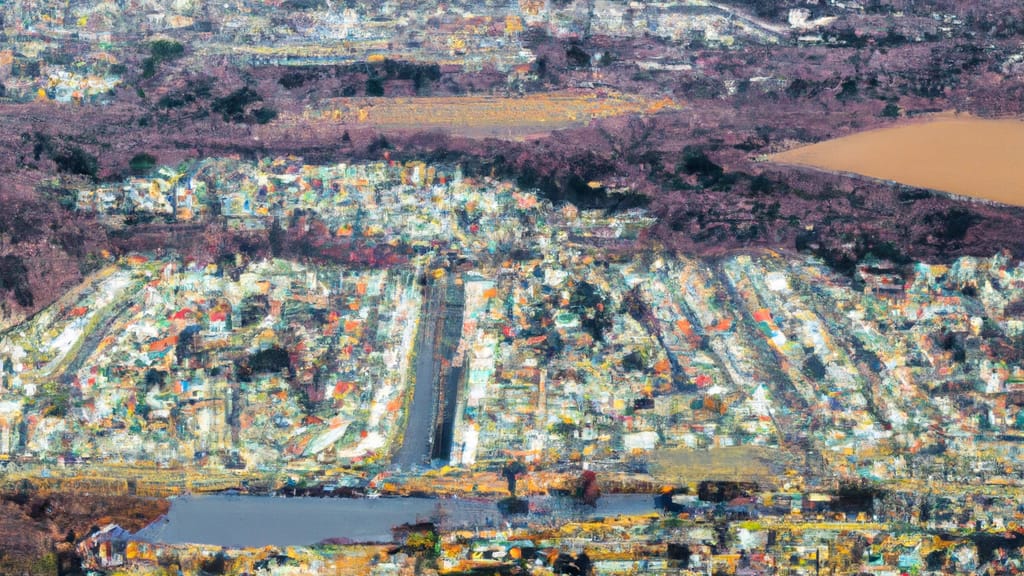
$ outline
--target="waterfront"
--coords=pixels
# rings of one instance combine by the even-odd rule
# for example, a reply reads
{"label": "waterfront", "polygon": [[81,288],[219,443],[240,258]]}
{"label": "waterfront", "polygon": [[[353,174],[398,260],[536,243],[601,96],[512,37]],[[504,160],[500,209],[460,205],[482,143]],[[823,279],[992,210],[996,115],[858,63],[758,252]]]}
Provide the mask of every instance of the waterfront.
{"label": "waterfront", "polygon": [[[204,495],[175,498],[167,515],[136,534],[135,539],[167,544],[193,543],[238,548],[252,547],[309,545],[333,538],[357,542],[391,542],[391,528],[408,522],[435,521],[447,528],[492,528],[503,525],[505,520],[498,511],[495,501],[478,499],[386,498],[285,498],[262,496],[221,495]],[[596,508],[579,506],[567,499],[555,497],[531,497],[532,521],[545,516],[562,521],[609,516],[642,514],[655,511],[651,495],[608,495],[599,500]]]}
{"label": "waterfront", "polygon": [[1024,173],[1018,161],[1024,151],[1024,122],[1012,119],[995,120],[945,113],[925,121],[908,123],[882,129],[867,131],[790,150],[769,157],[775,163],[806,166],[832,171],[851,173],[954,194],[1024,207]]}

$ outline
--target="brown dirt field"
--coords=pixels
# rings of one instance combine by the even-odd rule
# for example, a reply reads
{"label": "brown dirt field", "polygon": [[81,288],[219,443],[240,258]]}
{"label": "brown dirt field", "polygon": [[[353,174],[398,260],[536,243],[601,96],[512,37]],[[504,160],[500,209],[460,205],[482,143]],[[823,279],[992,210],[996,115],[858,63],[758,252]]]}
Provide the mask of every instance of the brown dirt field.
{"label": "brown dirt field", "polygon": [[992,120],[948,113],[931,117],[927,121],[908,122],[892,127],[873,130],[786,151],[769,157],[775,163],[806,166],[838,172],[852,173],[955,194],[1024,207],[1024,167],[1020,162],[1024,149],[1024,122],[1013,119]]}

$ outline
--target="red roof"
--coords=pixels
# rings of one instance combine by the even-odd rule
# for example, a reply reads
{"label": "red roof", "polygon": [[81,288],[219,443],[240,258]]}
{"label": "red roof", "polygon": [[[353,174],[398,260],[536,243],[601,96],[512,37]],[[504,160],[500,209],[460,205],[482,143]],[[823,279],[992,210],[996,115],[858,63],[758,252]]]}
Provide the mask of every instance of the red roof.
{"label": "red roof", "polygon": [[178,341],[178,336],[176,335],[159,340],[153,342],[149,344],[149,351],[163,351],[172,346],[176,345]]}

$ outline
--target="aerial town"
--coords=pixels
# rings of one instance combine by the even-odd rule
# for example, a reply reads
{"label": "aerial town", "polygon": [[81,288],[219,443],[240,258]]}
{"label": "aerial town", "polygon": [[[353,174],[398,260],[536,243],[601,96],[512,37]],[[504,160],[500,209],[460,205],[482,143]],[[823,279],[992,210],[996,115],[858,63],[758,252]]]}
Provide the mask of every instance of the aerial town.
{"label": "aerial town", "polygon": [[1016,153],[1024,144],[1024,7],[1014,0],[967,3],[954,0],[521,0],[507,1],[234,0],[0,1],[0,575],[612,575],[643,574],[788,575],[1021,574],[1024,567],[1024,196]]}
{"label": "aerial town", "polygon": [[[959,530],[962,506],[983,506],[974,528],[1006,531],[1021,514],[1018,500],[1002,490],[1021,483],[1017,442],[1024,424],[1024,371],[1019,353],[1024,327],[1017,311],[1024,298],[1024,268],[1003,257],[959,259],[951,265],[915,264],[907,278],[889,261],[864,262],[851,281],[817,261],[769,252],[729,255],[713,260],[616,251],[654,224],[642,210],[611,216],[552,203],[497,179],[465,177],[459,167],[390,160],[370,164],[318,166],[280,157],[253,163],[222,159],[154,170],[154,176],[77,190],[77,209],[108,219],[149,216],[188,221],[218,216],[226,228],[316,227],[323,240],[389,247],[381,261],[324,264],[235,254],[207,263],[136,254],[113,258],[79,288],[3,337],[0,454],[13,479],[36,474],[73,487],[85,478],[131,495],[233,488],[287,493],[288,488],[394,494],[418,490],[417,474],[447,465],[445,493],[471,498],[477,472],[520,460],[532,491],[565,485],[566,470],[591,470],[627,491],[650,493],[650,511],[626,518],[577,518],[546,537],[551,545],[531,544],[553,528],[521,521],[514,536],[490,527],[465,541],[457,521],[438,541],[441,571],[493,565],[509,569],[549,548],[585,551],[605,573],[655,564],[703,570],[710,561],[736,570],[778,563],[801,569],[848,566],[896,549],[896,569],[983,565],[961,539],[942,541],[939,534]],[[136,542],[120,527],[98,533],[79,546],[96,567],[155,566],[164,555],[182,554],[174,546]],[[692,455],[720,452],[735,460],[733,481],[710,482]],[[431,436],[415,459],[402,456],[410,429],[426,418]],[[858,503],[852,478],[872,480],[879,493]],[[436,392],[433,404],[412,406],[412,389],[423,385]],[[906,532],[873,543],[887,521],[907,523]],[[301,562],[328,562],[334,554],[311,548]],[[267,559],[251,550],[231,558],[239,566]],[[564,536],[566,530],[594,532],[585,545]],[[535,551],[517,558],[494,552],[524,546]],[[493,471],[486,490],[502,493]],[[373,573],[396,569],[390,556]],[[670,516],[653,508],[656,495]]]}

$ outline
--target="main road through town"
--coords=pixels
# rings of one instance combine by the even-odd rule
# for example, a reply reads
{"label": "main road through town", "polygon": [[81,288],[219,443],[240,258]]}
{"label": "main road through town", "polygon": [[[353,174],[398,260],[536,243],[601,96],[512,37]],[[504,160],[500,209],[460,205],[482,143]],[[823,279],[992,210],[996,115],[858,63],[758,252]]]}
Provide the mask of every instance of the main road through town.
{"label": "main road through town", "polygon": [[406,424],[403,443],[395,455],[392,462],[406,471],[414,466],[421,466],[429,462],[432,446],[437,399],[440,391],[438,364],[435,357],[436,351],[438,326],[444,322],[441,310],[445,292],[445,280],[430,281],[426,284],[416,345],[414,389]]}

